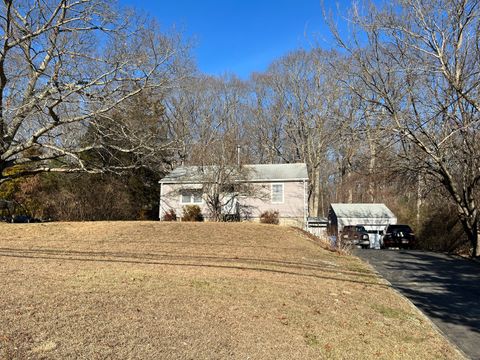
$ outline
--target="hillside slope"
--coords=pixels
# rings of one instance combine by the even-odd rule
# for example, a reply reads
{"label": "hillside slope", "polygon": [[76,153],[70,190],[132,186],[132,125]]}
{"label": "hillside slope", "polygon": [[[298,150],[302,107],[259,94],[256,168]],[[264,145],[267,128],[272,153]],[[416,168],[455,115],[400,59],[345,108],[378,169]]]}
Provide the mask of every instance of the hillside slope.
{"label": "hillside slope", "polygon": [[313,359],[323,358],[436,359],[453,359],[461,357],[412,307],[374,274],[368,266],[356,258],[327,251],[295,229],[269,225],[245,224],[129,222],[94,222],[88,223],[0,224],[0,358],[37,358],[60,359],[76,358],[185,359]]}

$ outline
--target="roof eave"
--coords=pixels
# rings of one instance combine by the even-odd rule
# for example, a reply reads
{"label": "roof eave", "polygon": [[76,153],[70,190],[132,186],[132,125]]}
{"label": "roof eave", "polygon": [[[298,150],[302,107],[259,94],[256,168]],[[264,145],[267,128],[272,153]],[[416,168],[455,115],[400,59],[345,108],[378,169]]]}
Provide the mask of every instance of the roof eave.
{"label": "roof eave", "polygon": [[[308,181],[308,178],[288,178],[286,179],[260,179],[238,180],[234,180],[237,182],[289,182],[304,181]],[[182,181],[166,180],[168,181],[159,180],[158,183],[163,184],[189,184],[204,183],[208,183],[208,181],[194,181],[192,180]]]}

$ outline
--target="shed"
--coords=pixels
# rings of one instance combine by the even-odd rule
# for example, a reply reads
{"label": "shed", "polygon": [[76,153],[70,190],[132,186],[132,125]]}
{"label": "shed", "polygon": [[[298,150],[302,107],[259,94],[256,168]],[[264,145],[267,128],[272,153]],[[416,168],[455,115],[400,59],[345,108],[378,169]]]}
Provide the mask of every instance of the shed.
{"label": "shed", "polygon": [[342,232],[344,226],[349,225],[361,225],[365,227],[367,231],[383,233],[385,229],[388,225],[397,223],[397,218],[389,208],[384,203],[358,203],[354,204],[334,203],[330,205],[328,217],[328,234],[338,236],[338,232]]}

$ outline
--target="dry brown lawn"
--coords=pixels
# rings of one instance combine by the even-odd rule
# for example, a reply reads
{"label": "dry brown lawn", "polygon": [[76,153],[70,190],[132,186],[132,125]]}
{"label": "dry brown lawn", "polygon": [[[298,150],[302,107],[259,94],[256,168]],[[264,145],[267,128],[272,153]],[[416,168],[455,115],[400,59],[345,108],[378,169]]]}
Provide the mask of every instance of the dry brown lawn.
{"label": "dry brown lawn", "polygon": [[456,359],[462,357],[414,308],[374,274],[368,266],[356,258],[327,251],[295,229],[269,225],[196,223],[120,222],[86,223],[0,224],[0,358],[11,359],[372,359]]}

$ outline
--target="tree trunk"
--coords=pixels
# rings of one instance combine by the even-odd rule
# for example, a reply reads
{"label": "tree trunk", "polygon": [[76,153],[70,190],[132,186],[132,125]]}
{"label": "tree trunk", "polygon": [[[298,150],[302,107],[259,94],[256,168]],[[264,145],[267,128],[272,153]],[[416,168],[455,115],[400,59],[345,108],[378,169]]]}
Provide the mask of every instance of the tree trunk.
{"label": "tree trunk", "polygon": [[316,209],[317,209],[318,205],[317,206],[318,200],[318,195],[316,191],[317,187],[316,185],[318,181],[317,177],[315,172],[312,172],[310,176],[309,193],[309,212],[311,216],[318,216]]}
{"label": "tree trunk", "polygon": [[471,239],[473,246],[472,257],[479,257],[480,255],[480,248],[478,245],[478,230],[476,230],[473,232],[472,241]]}
{"label": "tree trunk", "polygon": [[370,152],[370,157],[368,165],[368,189],[369,201],[373,203],[375,202],[375,194],[376,196],[374,177],[375,179],[376,156],[376,145],[370,133],[370,129],[368,127],[367,136],[368,144]]}
{"label": "tree trunk", "polygon": [[317,210],[318,216],[322,216],[323,218],[325,215],[324,208],[324,193],[322,185],[322,181],[319,181],[318,184],[318,190],[320,198],[319,201],[318,205],[319,207]]}
{"label": "tree trunk", "polygon": [[470,237],[470,241],[472,245],[473,249],[472,252],[472,257],[474,257],[475,258],[480,256],[480,249],[478,241],[478,220],[475,220],[474,223],[473,229],[472,229]]}
{"label": "tree trunk", "polygon": [[480,248],[478,242],[478,231],[475,227],[475,229],[472,229],[469,231],[467,233],[470,243],[472,247],[472,257],[475,258],[480,256]]}
{"label": "tree trunk", "polygon": [[478,241],[478,219],[471,221],[470,222],[468,218],[462,218],[461,223],[467,236],[471,246],[472,246],[472,257],[479,257],[480,255],[480,249]]}
{"label": "tree trunk", "polygon": [[347,195],[348,193],[346,202],[350,204],[353,203],[353,190],[352,185],[351,174],[349,171],[346,176],[347,178],[347,188],[348,186]]}
{"label": "tree trunk", "polygon": [[420,227],[421,214],[422,200],[422,191],[421,174],[419,173],[417,177],[417,190],[416,209],[416,224],[418,230]]}

